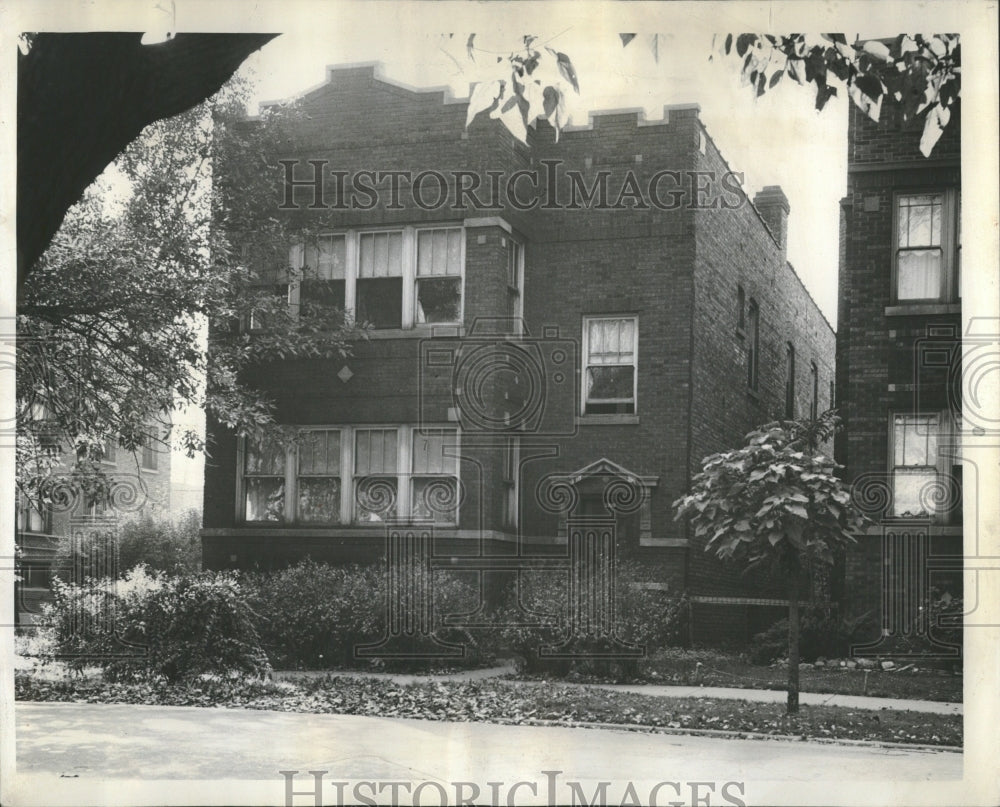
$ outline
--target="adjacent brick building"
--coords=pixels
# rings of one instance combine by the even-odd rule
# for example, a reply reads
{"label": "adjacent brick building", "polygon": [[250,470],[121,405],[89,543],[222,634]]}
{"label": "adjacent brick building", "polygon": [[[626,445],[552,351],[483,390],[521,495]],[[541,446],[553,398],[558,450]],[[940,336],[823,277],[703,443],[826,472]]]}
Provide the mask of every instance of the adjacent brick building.
{"label": "adjacent brick building", "polygon": [[879,125],[851,106],[848,137],[848,190],[841,204],[841,245],[837,347],[837,399],[847,429],[838,437],[836,454],[854,488],[854,498],[874,520],[848,557],[844,593],[851,613],[881,615],[886,639],[921,632],[931,589],[960,596],[961,584],[963,462],[959,451],[961,348],[960,130],[958,110],[928,159],[918,152],[923,120],[904,125],[895,111],[886,110]]}
{"label": "adjacent brick building", "polygon": [[[336,301],[379,327],[344,360],[287,361],[262,368],[254,377],[274,395],[280,422],[302,427],[303,441],[289,448],[249,445],[210,421],[211,458],[206,465],[203,550],[206,567],[273,567],[305,557],[334,562],[373,561],[384,554],[387,520],[431,519],[435,557],[455,568],[524,568],[540,557],[566,557],[567,524],[580,515],[614,518],[619,556],[640,562],[645,585],[692,596],[694,641],[743,641],[780,613],[781,598],[715,563],[673,517],[671,502],[684,493],[704,454],[740,445],[746,432],[769,419],[827,410],[833,390],[834,334],[785,257],[788,203],[779,187],[766,187],[752,203],[712,141],[694,105],[667,107],[663,121],[646,121],[636,110],[595,114],[589,125],[556,133],[541,123],[525,145],[484,115],[465,130],[466,105],[435,91],[414,91],[382,80],[368,66],[330,70],[327,83],[301,98],[304,115],[289,153],[298,220],[323,233],[317,243],[290,247],[289,264],[323,276]],[[291,305],[314,292],[305,280],[288,286]],[[321,206],[311,183],[319,170],[326,178]],[[392,171],[409,172],[394,195],[390,175]]]}
{"label": "adjacent brick building", "polygon": [[[87,524],[145,514],[162,517],[170,513],[170,497],[171,453],[162,446],[150,445],[134,452],[125,450],[109,439],[99,465],[108,482],[105,498],[91,502],[78,484],[72,480],[68,459],[57,466],[44,484],[46,503],[31,501],[19,492],[15,520],[15,539],[19,554],[17,565],[21,579],[16,585],[15,608],[18,622],[29,622],[38,611],[40,603],[50,598],[50,580],[54,570],[52,564],[59,546]],[[81,576],[80,570],[61,570],[64,577]],[[95,574],[110,570],[88,569],[84,573]]]}

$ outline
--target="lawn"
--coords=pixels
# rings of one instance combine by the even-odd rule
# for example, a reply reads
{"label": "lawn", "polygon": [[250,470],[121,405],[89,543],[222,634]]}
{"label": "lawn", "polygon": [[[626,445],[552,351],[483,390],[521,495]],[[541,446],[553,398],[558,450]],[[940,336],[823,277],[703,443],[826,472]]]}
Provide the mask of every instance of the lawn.
{"label": "lawn", "polygon": [[15,679],[18,700],[215,706],[297,712],[355,714],[376,716],[511,724],[626,725],[637,729],[685,731],[714,730],[736,733],[732,736],[778,736],[806,739],[820,738],[925,744],[956,747],[962,744],[962,717],[893,710],[878,711],[826,706],[802,706],[799,716],[788,717],[782,704],[696,698],[666,698],[583,687],[569,687],[557,683],[490,679],[472,682],[398,684],[386,679],[360,679],[330,676],[299,683],[284,681],[225,681],[209,676],[194,684],[168,686],[163,683],[106,683],[99,678],[65,677],[50,680],[20,672]]}
{"label": "lawn", "polygon": [[[897,661],[895,668],[890,670],[875,669],[868,671],[859,668],[803,666],[800,670],[800,691],[807,692],[957,702],[963,701],[963,677],[951,671],[917,666],[908,667],[905,663]],[[753,665],[735,656],[711,651],[669,650],[652,656],[640,667],[640,679],[650,683],[715,686],[761,689],[786,689],[788,675],[787,666],[765,666]]]}

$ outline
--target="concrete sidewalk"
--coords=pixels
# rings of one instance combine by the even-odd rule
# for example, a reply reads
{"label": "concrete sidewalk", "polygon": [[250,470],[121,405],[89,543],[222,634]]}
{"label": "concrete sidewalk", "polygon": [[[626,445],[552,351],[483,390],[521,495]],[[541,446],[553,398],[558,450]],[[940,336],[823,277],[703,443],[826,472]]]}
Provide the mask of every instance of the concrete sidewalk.
{"label": "concrete sidewalk", "polygon": [[[731,687],[673,686],[653,684],[585,684],[554,679],[550,683],[561,686],[578,687],[589,687],[656,697],[683,698],[707,698],[761,702],[785,702],[788,694],[783,690],[751,689]],[[879,710],[888,709],[952,715],[963,715],[963,705],[959,703],[822,693],[800,692],[800,704],[805,705],[824,705],[858,709]],[[403,685],[417,683],[474,681],[514,674],[513,666],[505,665],[489,668],[463,671],[445,674],[402,674],[354,671],[279,671],[274,673],[274,677],[281,680],[307,680],[331,675],[340,677],[385,679]]]}
{"label": "concrete sidewalk", "polygon": [[[484,795],[471,803],[491,803],[488,781],[502,784],[501,804],[515,781],[537,782],[537,799],[524,787],[515,802],[570,804],[569,780],[584,783],[588,798],[600,780],[615,784],[605,803],[622,803],[620,789],[631,780],[645,803],[650,788],[658,782],[746,782],[746,803],[770,803],[790,785],[811,787],[812,797],[792,803],[824,803],[832,783],[866,782],[877,789],[879,780],[895,780],[893,793],[900,798],[963,777],[963,754],[945,750],[760,739],[740,739],[562,727],[511,726],[343,715],[290,713],[238,709],[101,704],[20,702],[15,705],[17,753],[16,805],[180,803],[185,779],[195,788],[194,804],[208,804],[210,787],[226,780],[220,803],[249,803],[286,804],[283,771],[296,771],[295,790],[309,793],[314,783],[308,771],[323,771],[329,781],[409,782],[440,782],[453,795],[454,782],[478,783]],[[547,772],[558,774],[560,788],[553,799],[547,799]],[[374,793],[374,803],[390,803],[388,790]],[[667,788],[660,793],[659,804],[668,803],[675,795]],[[327,785],[325,804],[335,804],[333,788]],[[434,803],[433,792],[425,793],[423,803]],[[294,804],[312,803],[312,799],[301,795]],[[711,803],[720,803],[717,789]]]}

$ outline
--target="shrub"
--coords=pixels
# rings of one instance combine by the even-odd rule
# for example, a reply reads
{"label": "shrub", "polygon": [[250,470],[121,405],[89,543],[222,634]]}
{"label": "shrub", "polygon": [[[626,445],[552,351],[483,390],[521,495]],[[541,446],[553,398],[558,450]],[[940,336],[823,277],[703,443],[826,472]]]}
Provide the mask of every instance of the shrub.
{"label": "shrub", "polygon": [[[851,644],[860,640],[859,632],[872,616],[868,613],[852,619],[842,617],[836,604],[822,604],[805,607],[800,614],[800,658],[802,662],[812,662],[820,657],[835,658],[849,655]],[[755,664],[769,664],[779,658],[786,658],[788,654],[788,619],[783,618],[764,631],[753,636],[750,651],[750,661]]]}
{"label": "shrub", "polygon": [[223,573],[205,573],[184,577],[172,577],[147,571],[144,566],[137,567],[119,581],[90,579],[81,584],[54,583],[55,600],[51,610],[58,654],[69,659],[76,668],[95,663],[101,666],[108,680],[161,676],[170,681],[186,680],[204,674],[260,676],[268,671],[267,659],[260,646],[250,611],[234,576]]}
{"label": "shrub", "polygon": [[[386,633],[386,571],[384,565],[333,566],[306,560],[280,571],[250,575],[246,579],[250,601],[265,650],[274,667],[292,669],[325,669],[357,663],[354,652],[355,645],[377,643]],[[437,570],[431,582],[434,610],[437,618],[435,636],[443,641],[461,642],[472,648],[465,661],[477,661],[480,657],[474,639],[462,630],[441,626],[441,614],[472,611],[478,604],[478,590],[454,574]]]}
{"label": "shrub", "polygon": [[141,563],[152,569],[176,575],[198,573],[201,569],[201,546],[200,537],[201,513],[191,508],[175,521],[167,519],[155,519],[148,515],[123,524],[119,534],[119,569],[128,570]]}
{"label": "shrub", "polygon": [[[568,659],[545,659],[538,651],[544,646],[557,645],[569,636],[569,593],[567,572],[538,571],[522,572],[520,586],[512,585],[504,593],[502,603],[495,613],[496,628],[488,635],[496,650],[506,649],[515,654],[519,663],[528,671],[544,671],[562,676],[575,667],[578,671],[624,677],[635,675],[639,660],[581,659],[578,663]],[[618,583],[616,587],[616,610],[617,638],[627,643],[643,646],[647,655],[662,647],[683,643],[689,617],[689,604],[685,597],[642,588],[629,582],[635,579],[640,570],[634,564],[618,565]],[[611,649],[607,641],[592,637],[578,643],[573,649],[598,655]],[[525,624],[525,611],[534,616],[533,624]]]}
{"label": "shrub", "polygon": [[[200,513],[196,510],[189,510],[177,520],[157,519],[148,514],[123,522],[117,534],[118,559],[117,563],[118,577],[124,577],[132,569],[141,564],[152,570],[174,575],[195,574],[201,570]],[[105,551],[103,545],[78,544],[75,539],[63,537],[53,562],[53,570],[86,569],[110,571],[111,567],[109,560],[101,555]]]}

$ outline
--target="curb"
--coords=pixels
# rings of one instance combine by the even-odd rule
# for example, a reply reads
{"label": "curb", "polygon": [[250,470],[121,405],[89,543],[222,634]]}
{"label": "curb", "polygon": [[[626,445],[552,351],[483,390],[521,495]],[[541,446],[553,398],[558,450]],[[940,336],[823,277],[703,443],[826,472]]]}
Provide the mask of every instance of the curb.
{"label": "curb", "polygon": [[530,719],[517,723],[510,721],[490,721],[506,725],[536,725],[542,727],[556,727],[623,730],[633,732],[712,737],[730,739],[774,740],[786,742],[811,743],[926,751],[964,753],[964,747],[960,746],[907,743],[879,740],[863,740],[847,738],[842,739],[822,737],[804,737],[800,735],[770,734],[758,732],[731,730],[662,727],[639,724],[630,724],[534,719]]}

